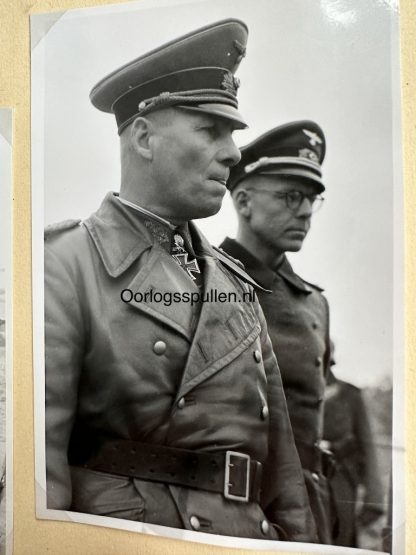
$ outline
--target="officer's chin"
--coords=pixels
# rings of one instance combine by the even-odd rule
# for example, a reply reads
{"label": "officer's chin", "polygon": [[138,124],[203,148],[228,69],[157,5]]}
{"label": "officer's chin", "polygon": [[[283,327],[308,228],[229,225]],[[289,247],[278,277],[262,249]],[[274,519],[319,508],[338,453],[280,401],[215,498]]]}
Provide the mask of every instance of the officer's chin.
{"label": "officer's chin", "polygon": [[297,252],[301,250],[303,243],[304,240],[303,239],[301,240],[295,240],[288,242],[285,248],[285,252]]}
{"label": "officer's chin", "polygon": [[213,201],[207,204],[203,207],[200,207],[198,211],[199,212],[195,211],[195,215],[193,215],[191,219],[201,219],[209,217],[214,215],[218,213],[222,205],[222,198],[214,202],[215,201]]}

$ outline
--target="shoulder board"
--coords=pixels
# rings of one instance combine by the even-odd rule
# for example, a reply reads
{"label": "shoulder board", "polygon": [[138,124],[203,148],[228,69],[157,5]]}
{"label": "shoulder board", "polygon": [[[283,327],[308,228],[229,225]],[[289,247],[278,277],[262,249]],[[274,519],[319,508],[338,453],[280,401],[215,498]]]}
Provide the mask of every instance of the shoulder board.
{"label": "shoulder board", "polygon": [[260,285],[252,278],[246,273],[244,265],[238,260],[234,258],[220,248],[213,246],[213,248],[219,261],[227,267],[232,273],[245,282],[249,284],[256,289],[266,292],[272,292],[269,290],[264,288]]}
{"label": "shoulder board", "polygon": [[79,225],[81,221],[80,219],[70,219],[54,224],[48,225],[44,231],[44,235],[45,239],[51,236],[73,228]]}

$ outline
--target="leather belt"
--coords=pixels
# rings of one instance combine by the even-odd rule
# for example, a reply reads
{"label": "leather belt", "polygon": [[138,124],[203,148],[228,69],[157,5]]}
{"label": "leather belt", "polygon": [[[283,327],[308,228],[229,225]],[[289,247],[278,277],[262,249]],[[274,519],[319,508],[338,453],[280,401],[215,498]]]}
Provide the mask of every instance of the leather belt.
{"label": "leather belt", "polygon": [[202,452],[126,440],[106,440],[102,444],[97,454],[78,466],[102,472],[134,478],[199,489],[223,494],[225,498],[242,502],[259,501],[262,464],[243,453],[232,451],[217,453]]}
{"label": "leather belt", "polygon": [[333,475],[335,464],[335,460],[332,452],[324,449],[317,445],[309,445],[299,441],[296,441],[296,447],[298,452],[302,467],[313,472],[319,473],[330,479]]}

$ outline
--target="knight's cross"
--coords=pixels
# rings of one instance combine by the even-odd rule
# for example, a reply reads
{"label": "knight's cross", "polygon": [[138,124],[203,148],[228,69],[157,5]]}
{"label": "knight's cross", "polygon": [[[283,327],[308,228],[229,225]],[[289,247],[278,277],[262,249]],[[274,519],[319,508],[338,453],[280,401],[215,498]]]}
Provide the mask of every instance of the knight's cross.
{"label": "knight's cross", "polygon": [[187,272],[191,279],[196,280],[196,277],[191,273],[193,272],[197,273],[201,273],[196,259],[191,260],[193,261],[188,261],[188,253],[183,253],[177,254],[172,255],[173,257],[183,269]]}
{"label": "knight's cross", "polygon": [[322,144],[322,140],[319,136],[319,135],[313,132],[306,129],[301,130],[309,137],[309,143],[313,146],[315,146],[317,144]]}

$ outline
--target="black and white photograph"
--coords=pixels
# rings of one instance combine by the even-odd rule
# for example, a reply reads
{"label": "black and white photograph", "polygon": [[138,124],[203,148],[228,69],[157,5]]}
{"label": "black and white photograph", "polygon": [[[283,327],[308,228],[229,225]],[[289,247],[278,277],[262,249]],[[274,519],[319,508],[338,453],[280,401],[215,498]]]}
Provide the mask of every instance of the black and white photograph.
{"label": "black and white photograph", "polygon": [[13,496],[12,481],[13,477],[12,466],[12,378],[11,289],[11,193],[12,155],[12,110],[8,108],[0,108],[0,240],[1,244],[0,253],[0,555],[8,555],[12,553],[12,519],[13,509],[12,500]]}
{"label": "black and white photograph", "polygon": [[227,547],[275,551],[336,554],[404,553],[404,460],[403,207],[398,2],[394,0],[221,0],[147,0],[30,16],[31,47],[33,340],[35,403],[36,510],[37,518],[78,522]]}

